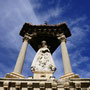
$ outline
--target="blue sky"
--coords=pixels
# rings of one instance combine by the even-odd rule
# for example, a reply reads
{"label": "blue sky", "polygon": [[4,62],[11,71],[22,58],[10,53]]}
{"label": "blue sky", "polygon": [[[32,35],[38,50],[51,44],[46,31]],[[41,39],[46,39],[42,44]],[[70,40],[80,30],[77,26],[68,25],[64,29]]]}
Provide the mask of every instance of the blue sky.
{"label": "blue sky", "polygon": [[[90,78],[90,9],[90,0],[0,0],[0,77],[4,77],[6,74],[7,73],[13,72],[13,71],[19,52],[22,45],[22,37],[18,35],[24,23],[27,22],[34,24],[43,24],[45,20],[46,22],[47,20],[48,24],[57,24],[62,22],[66,22],[71,31],[72,35],[72,36],[67,39],[67,43],[66,43],[68,50],[72,67],[73,73],[79,74],[81,78]],[[36,53],[30,45],[28,45],[28,47],[22,74],[26,76],[24,77],[32,76],[32,73],[30,69],[31,64]],[[53,54],[53,58],[56,65],[57,69],[54,75],[57,78],[64,74],[63,69],[62,59],[61,54],[61,50],[59,46],[56,51]]]}

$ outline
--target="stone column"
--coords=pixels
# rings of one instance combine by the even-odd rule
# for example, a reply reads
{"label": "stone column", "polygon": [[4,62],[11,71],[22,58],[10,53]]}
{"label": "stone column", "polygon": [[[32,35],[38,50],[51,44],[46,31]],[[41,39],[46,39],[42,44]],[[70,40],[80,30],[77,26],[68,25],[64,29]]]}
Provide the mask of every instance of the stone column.
{"label": "stone column", "polygon": [[64,74],[71,73],[72,73],[72,71],[69,57],[67,49],[65,42],[66,42],[66,38],[65,35],[61,35],[57,38],[60,40],[61,45],[61,49],[63,62],[64,70]]}
{"label": "stone column", "polygon": [[18,57],[17,60],[14,70],[14,74],[15,73],[21,74],[22,72],[22,70],[24,62],[25,57],[28,44],[28,41],[32,38],[30,36],[26,35],[25,36],[23,40],[22,48],[21,49]]}

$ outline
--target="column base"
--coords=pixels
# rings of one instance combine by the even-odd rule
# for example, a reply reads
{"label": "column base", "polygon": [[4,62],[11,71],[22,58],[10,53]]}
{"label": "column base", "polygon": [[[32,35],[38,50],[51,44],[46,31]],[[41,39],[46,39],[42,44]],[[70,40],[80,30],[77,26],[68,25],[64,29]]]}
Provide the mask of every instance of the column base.
{"label": "column base", "polygon": [[14,72],[10,73],[7,73],[5,77],[6,78],[26,78],[22,75]]}
{"label": "column base", "polygon": [[75,78],[80,78],[79,75],[72,73],[68,73],[60,77],[60,79],[64,79]]}

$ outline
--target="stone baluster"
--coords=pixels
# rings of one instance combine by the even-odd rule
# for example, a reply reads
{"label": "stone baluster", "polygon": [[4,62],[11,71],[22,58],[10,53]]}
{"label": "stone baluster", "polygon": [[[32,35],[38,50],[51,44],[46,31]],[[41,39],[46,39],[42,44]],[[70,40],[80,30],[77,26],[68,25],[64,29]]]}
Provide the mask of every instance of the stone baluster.
{"label": "stone baluster", "polygon": [[[7,81],[6,80],[3,84],[3,90],[8,90],[9,88],[9,82]],[[1,89],[0,88],[0,90],[1,90]]]}
{"label": "stone baluster", "polygon": [[45,83],[44,82],[40,82],[40,90],[45,90]]}
{"label": "stone baluster", "polygon": [[54,83],[52,83],[52,88],[53,90],[57,90],[57,83],[52,82]]}
{"label": "stone baluster", "polygon": [[28,82],[27,85],[28,85],[27,90],[33,90],[32,84],[33,85],[31,82]]}
{"label": "stone baluster", "polygon": [[80,82],[76,82],[75,85],[75,90],[81,90],[81,83]]}
{"label": "stone baluster", "polygon": [[21,88],[21,82],[16,82],[16,90],[20,90]]}

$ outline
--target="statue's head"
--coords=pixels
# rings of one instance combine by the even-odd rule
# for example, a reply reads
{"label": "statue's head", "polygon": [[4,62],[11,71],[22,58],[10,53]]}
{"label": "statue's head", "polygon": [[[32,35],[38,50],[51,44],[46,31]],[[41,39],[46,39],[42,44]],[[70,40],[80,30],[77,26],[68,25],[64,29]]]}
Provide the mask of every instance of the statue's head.
{"label": "statue's head", "polygon": [[48,46],[46,44],[46,43],[47,42],[43,40],[42,43],[42,47]]}

